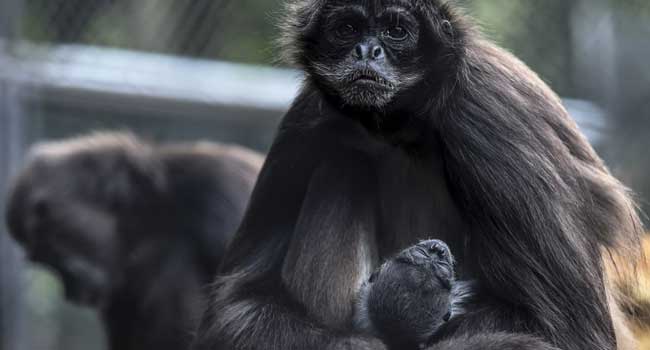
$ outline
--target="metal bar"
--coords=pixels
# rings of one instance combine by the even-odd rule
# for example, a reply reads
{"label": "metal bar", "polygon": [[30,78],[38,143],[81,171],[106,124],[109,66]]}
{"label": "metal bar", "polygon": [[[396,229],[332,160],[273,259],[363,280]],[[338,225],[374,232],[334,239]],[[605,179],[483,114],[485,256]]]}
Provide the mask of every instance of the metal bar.
{"label": "metal bar", "polygon": [[[7,185],[12,172],[17,165],[22,154],[23,145],[22,141],[23,131],[18,97],[19,93],[18,87],[8,81],[0,79],[0,220],[0,275],[0,349],[13,350],[21,350],[27,348],[25,341],[24,330],[25,313],[24,308],[24,282],[22,273],[24,269],[24,261],[20,256],[18,248],[8,235],[5,228],[4,208]],[[12,42],[18,36],[22,2],[18,0],[2,0],[0,4],[0,38],[4,39],[0,41],[0,71],[11,69],[6,63]]]}

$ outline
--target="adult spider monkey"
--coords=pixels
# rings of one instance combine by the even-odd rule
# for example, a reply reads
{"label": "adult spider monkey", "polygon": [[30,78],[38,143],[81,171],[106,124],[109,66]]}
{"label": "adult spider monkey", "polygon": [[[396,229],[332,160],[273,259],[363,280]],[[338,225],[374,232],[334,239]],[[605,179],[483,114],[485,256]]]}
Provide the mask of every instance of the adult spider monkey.
{"label": "adult spider monkey", "polygon": [[627,190],[609,172],[564,109],[559,98],[522,62],[483,38],[452,6],[439,0],[302,0],[289,3],[283,51],[307,73],[304,87],[282,122],[258,181],[245,217],[225,258],[209,309],[205,315],[195,343],[196,349],[385,349],[383,342],[352,330],[354,301],[362,283],[384,259],[428,236],[446,241],[457,256],[459,278],[475,280],[476,288],[466,310],[441,326],[430,349],[515,349],[612,350],[617,347],[602,259],[603,250],[623,250],[632,260],[637,254],[641,223]]}
{"label": "adult spider monkey", "polygon": [[42,143],[33,147],[9,194],[7,217],[11,234],[22,246],[30,259],[51,269],[61,277],[67,300],[91,307],[98,311],[106,331],[109,349],[130,350],[188,350],[205,301],[206,284],[212,281],[227,245],[242,217],[263,159],[260,155],[241,147],[204,142],[183,144],[153,145],[127,133],[109,133],[103,132],[59,141]]}

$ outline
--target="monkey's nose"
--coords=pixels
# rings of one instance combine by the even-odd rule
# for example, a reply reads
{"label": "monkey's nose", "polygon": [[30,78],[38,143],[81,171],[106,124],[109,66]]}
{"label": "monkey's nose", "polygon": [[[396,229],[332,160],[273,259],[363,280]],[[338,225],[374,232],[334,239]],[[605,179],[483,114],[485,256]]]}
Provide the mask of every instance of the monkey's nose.
{"label": "monkey's nose", "polygon": [[377,44],[361,43],[355,46],[354,53],[355,57],[359,60],[366,60],[368,59],[375,60],[384,59],[384,51],[382,47]]}
{"label": "monkey's nose", "polygon": [[363,44],[359,44],[355,46],[355,57],[360,60],[361,60],[365,58],[365,49]]}
{"label": "monkey's nose", "polygon": [[372,50],[372,59],[376,60],[384,57],[384,51],[382,47],[380,46],[375,46]]}

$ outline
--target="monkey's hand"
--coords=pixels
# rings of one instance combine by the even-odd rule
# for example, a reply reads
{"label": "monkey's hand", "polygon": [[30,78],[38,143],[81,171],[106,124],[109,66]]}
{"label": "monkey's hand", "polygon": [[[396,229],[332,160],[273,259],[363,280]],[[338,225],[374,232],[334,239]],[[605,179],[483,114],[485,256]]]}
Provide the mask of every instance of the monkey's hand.
{"label": "monkey's hand", "polygon": [[401,252],[397,256],[383,264],[370,278],[368,282],[362,287],[357,304],[356,322],[359,328],[382,338],[393,349],[411,348],[415,349],[426,343],[439,327],[450,318],[453,275],[453,258],[446,244],[438,240],[431,240],[422,242]]}

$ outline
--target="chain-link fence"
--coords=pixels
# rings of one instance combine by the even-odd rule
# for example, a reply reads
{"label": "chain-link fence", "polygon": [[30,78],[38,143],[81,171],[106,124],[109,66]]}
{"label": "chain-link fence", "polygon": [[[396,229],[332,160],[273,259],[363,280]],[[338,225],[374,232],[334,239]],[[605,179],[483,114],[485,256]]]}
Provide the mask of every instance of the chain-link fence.
{"label": "chain-link fence", "polygon": [[44,42],[73,43],[107,46],[114,46],[132,49],[184,55],[215,57],[223,38],[218,35],[217,25],[223,9],[221,1],[205,0],[186,1],[160,0],[128,1],[120,0],[27,0],[25,4],[25,18],[23,28],[25,37],[31,40]]}
{"label": "chain-link fence", "polygon": [[224,0],[201,0],[187,1],[165,0],[25,0],[24,20],[21,29],[26,38],[40,42],[74,43],[115,47],[196,57],[235,59],[248,62],[269,59],[272,25],[267,17],[272,16],[274,6],[279,7],[278,1],[262,1],[240,0],[235,2]]}

